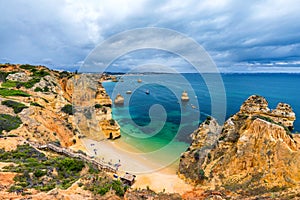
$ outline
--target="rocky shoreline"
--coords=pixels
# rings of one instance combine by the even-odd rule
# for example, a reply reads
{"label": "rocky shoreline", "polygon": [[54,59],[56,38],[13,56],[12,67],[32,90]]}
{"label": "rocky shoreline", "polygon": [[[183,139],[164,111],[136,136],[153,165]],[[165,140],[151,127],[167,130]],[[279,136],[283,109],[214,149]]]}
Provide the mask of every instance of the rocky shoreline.
{"label": "rocky shoreline", "polygon": [[300,136],[289,131],[293,129],[293,123],[295,119],[295,114],[290,106],[284,103],[279,103],[275,110],[270,111],[266,99],[260,96],[254,95],[248,98],[242,105],[240,111],[228,119],[222,126],[217,123],[215,119],[209,117],[191,136],[193,141],[187,151],[182,154],[179,167],[179,176],[192,184],[217,190],[225,190],[233,192],[242,197],[258,196],[268,193],[278,193],[299,188],[300,182]]}
{"label": "rocky shoreline", "polygon": [[[21,90],[28,94],[28,97],[16,96],[2,96],[0,101],[11,100],[22,103],[28,107],[18,114],[23,123],[18,129],[11,132],[11,134],[22,132],[24,137],[29,140],[38,141],[44,143],[58,140],[64,146],[71,146],[82,137],[92,137],[95,139],[109,138],[114,139],[120,137],[120,128],[117,122],[112,119],[111,110],[112,101],[107,94],[100,81],[96,81],[102,77],[92,77],[96,84],[96,92],[86,88],[79,84],[80,78],[78,74],[71,73],[64,71],[54,71],[42,66],[20,65],[2,65],[1,68],[2,73],[7,75],[6,79],[2,82],[1,87],[13,91]],[[0,104],[1,110],[8,110],[9,113],[14,114],[11,108]],[[31,87],[27,87],[28,80],[34,79],[37,81]],[[94,99],[89,99],[85,94],[92,94]],[[84,105],[81,103],[86,103],[90,104],[94,101],[94,105]],[[76,102],[78,99],[80,103]]]}
{"label": "rocky shoreline", "polygon": [[[80,168],[76,169],[76,182],[65,177],[70,182],[67,189],[53,188],[53,184],[47,187],[52,189],[47,193],[37,189],[44,184],[48,184],[52,179],[56,179],[60,169],[55,166],[49,166],[52,171],[48,172],[44,160],[50,160],[58,166],[58,161],[51,158],[61,156],[51,154],[44,156],[35,150],[23,145],[29,142],[44,145],[54,144],[64,149],[71,148],[70,152],[85,151],[87,150],[81,139],[85,137],[96,141],[120,138],[120,127],[116,121],[112,119],[111,109],[112,101],[103,87],[101,81],[112,78],[93,75],[82,76],[71,72],[50,70],[43,66],[2,64],[0,68],[0,117],[1,149],[0,172],[0,194],[5,198],[19,199],[23,197],[37,199],[71,198],[98,199],[254,199],[258,198],[271,199],[299,198],[300,184],[300,136],[295,134],[291,133],[296,116],[289,104],[279,103],[275,109],[271,110],[266,99],[257,95],[250,96],[241,106],[239,112],[229,118],[223,125],[219,125],[215,119],[209,117],[191,134],[192,142],[189,148],[181,155],[178,172],[178,176],[195,188],[182,194],[169,194],[164,191],[160,192],[155,192],[148,188],[125,189],[114,182],[112,174],[96,171],[87,164],[81,164],[74,156],[69,158],[61,157],[71,162],[80,163]],[[20,185],[25,184],[21,181],[15,181],[17,174],[7,170],[16,166],[20,168],[25,167],[20,163],[24,162],[32,164],[27,154],[23,154],[24,149],[41,156],[37,161],[42,168],[29,173],[36,173],[36,180],[43,181],[34,189],[26,189],[24,195],[16,193]],[[19,171],[31,180],[34,175]],[[15,158],[10,158],[11,155],[18,155],[22,161]],[[94,187],[91,181],[95,182],[102,191]],[[103,185],[107,185],[114,190],[103,189]],[[16,190],[8,192],[11,187]],[[81,188],[83,184],[87,190]],[[107,181],[103,182],[104,176]]]}

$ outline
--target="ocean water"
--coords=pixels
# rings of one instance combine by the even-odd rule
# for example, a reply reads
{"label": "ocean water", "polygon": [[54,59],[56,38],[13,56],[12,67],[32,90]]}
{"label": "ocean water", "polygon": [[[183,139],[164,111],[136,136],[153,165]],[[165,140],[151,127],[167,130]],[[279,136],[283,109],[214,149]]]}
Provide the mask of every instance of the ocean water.
{"label": "ocean water", "polygon": [[[122,140],[143,152],[150,153],[156,152],[155,157],[165,154],[173,154],[174,158],[179,156],[188,146],[191,140],[189,136],[208,115],[212,115],[222,124],[226,118],[238,111],[242,103],[252,94],[257,94],[265,97],[269,104],[269,108],[274,109],[279,102],[284,102],[290,104],[297,116],[300,115],[300,103],[298,99],[300,92],[300,74],[266,74],[224,74],[220,75],[208,74],[204,75],[194,74],[164,74],[134,75],[127,75],[120,77],[124,81],[114,82],[106,82],[102,84],[113,100],[119,92],[125,99],[124,106],[113,106],[113,117],[117,120],[121,127]],[[188,102],[181,102],[180,97],[184,89],[188,92],[190,99]],[[300,119],[295,121],[295,131],[300,131]],[[130,95],[125,93],[129,90],[133,92]],[[140,78],[142,83],[136,82]],[[151,94],[146,94],[147,90]]]}

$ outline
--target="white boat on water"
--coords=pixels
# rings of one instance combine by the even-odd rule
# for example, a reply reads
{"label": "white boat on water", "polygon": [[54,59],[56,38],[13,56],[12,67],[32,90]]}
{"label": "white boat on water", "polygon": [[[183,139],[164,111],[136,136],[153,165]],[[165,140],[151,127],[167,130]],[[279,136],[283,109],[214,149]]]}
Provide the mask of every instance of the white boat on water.
{"label": "white boat on water", "polygon": [[131,94],[133,92],[129,90],[125,92],[127,93],[125,94]]}

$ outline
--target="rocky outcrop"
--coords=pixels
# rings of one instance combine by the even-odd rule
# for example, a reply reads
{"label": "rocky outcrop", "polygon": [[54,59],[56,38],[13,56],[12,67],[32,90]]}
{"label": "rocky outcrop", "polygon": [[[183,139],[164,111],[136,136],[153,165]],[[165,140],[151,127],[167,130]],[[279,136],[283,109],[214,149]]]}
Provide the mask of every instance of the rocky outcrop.
{"label": "rocky outcrop", "polygon": [[9,74],[6,78],[6,80],[14,81],[25,82],[29,81],[31,79],[28,75],[27,77],[27,74],[23,72],[21,72],[17,73]]}
{"label": "rocky outcrop", "polygon": [[175,193],[171,194],[160,192],[161,193],[156,193],[153,191],[149,189],[140,189],[142,190],[137,190],[127,191],[125,194],[124,199],[127,200],[142,200],[146,199],[157,200],[181,200],[182,198],[180,195]]}
{"label": "rocky outcrop", "polygon": [[120,131],[120,127],[116,120],[110,119],[112,120],[103,120],[99,122],[100,125],[103,133],[106,138],[111,139],[115,139],[120,137],[121,136]]}
{"label": "rocky outcrop", "polygon": [[108,106],[109,108],[112,104],[112,101],[109,96],[106,92],[104,87],[103,87],[101,82],[99,80],[98,85],[95,97],[95,104],[99,104],[103,106]]}
{"label": "rocky outcrop", "polygon": [[117,94],[116,99],[115,97],[114,104],[117,105],[123,105],[124,103],[124,98],[121,94]]}
{"label": "rocky outcrop", "polygon": [[[6,80],[21,82],[25,84],[31,80],[37,80],[31,87],[11,87],[10,89],[18,89],[29,94],[31,97],[21,97],[17,96],[9,97],[0,97],[0,102],[9,99],[22,103],[28,107],[18,114],[14,113],[13,109],[4,105],[0,105],[0,114],[5,113],[13,116],[18,115],[23,123],[18,129],[11,131],[6,134],[14,134],[19,135],[28,140],[43,143],[55,142],[59,143],[63,146],[69,146],[80,144],[80,138],[85,136],[100,139],[109,138],[111,130],[113,139],[120,137],[120,128],[118,124],[110,125],[109,120],[112,120],[111,109],[112,102],[99,80],[99,76],[87,77],[95,84],[95,89],[82,87],[75,82],[80,79],[81,75],[76,74],[64,71],[58,71],[50,70],[42,66],[20,65],[5,65],[0,68],[2,74],[8,74]],[[82,109],[73,109],[76,113],[70,113],[62,112],[62,108],[68,105],[76,104],[77,100],[82,105]],[[94,91],[99,91],[99,95],[92,95]],[[74,92],[79,91],[79,96],[74,96]],[[85,100],[88,95],[88,101]]]}
{"label": "rocky outcrop", "polygon": [[76,111],[74,115],[79,128],[88,137],[97,141],[105,139],[115,139],[120,137],[120,127],[118,123],[108,123],[112,121],[116,122],[112,118],[112,112],[111,107],[112,105],[112,101],[106,92],[100,81],[99,82],[100,77],[96,75],[89,75],[87,76],[79,77],[74,83],[74,92],[72,96],[73,102]]}
{"label": "rocky outcrop", "polygon": [[191,183],[207,186],[213,189],[225,189],[236,192],[243,195],[252,195],[281,190],[294,187],[300,185],[300,136],[290,133],[289,129],[292,129],[293,123],[295,119],[295,115],[290,106],[281,102],[275,110],[271,111],[266,100],[260,96],[253,95],[244,102],[239,112],[228,119],[223,126],[218,125],[215,119],[209,118],[191,135],[193,140],[191,145],[186,152],[182,154],[179,167],[179,176]]}
{"label": "rocky outcrop", "polygon": [[185,200],[218,200],[233,199],[232,196],[229,195],[224,192],[221,191],[205,190],[198,188],[199,189],[195,189],[192,191],[187,192],[181,196]]}
{"label": "rocky outcrop", "polygon": [[185,90],[182,94],[181,99],[181,101],[189,101],[189,97],[187,92]]}
{"label": "rocky outcrop", "polygon": [[256,95],[252,95],[243,103],[241,107],[240,112],[241,113],[252,115],[259,114],[260,116],[264,116],[267,117],[276,122],[283,125],[291,130],[293,130],[293,124],[296,118],[291,106],[285,103],[279,103],[275,109],[271,111],[268,107],[268,103],[265,98]]}

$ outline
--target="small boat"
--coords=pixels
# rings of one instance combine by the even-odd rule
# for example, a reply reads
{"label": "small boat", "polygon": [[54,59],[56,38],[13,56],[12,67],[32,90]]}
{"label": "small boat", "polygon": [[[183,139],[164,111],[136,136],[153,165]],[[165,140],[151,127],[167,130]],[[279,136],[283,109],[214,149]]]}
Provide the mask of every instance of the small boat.
{"label": "small boat", "polygon": [[125,94],[131,94],[133,92],[129,90],[125,92],[127,93]]}
{"label": "small boat", "polygon": [[136,81],[139,83],[143,82],[142,81],[140,78]]}
{"label": "small boat", "polygon": [[151,91],[147,90],[144,92],[148,95],[151,93],[149,92]]}

